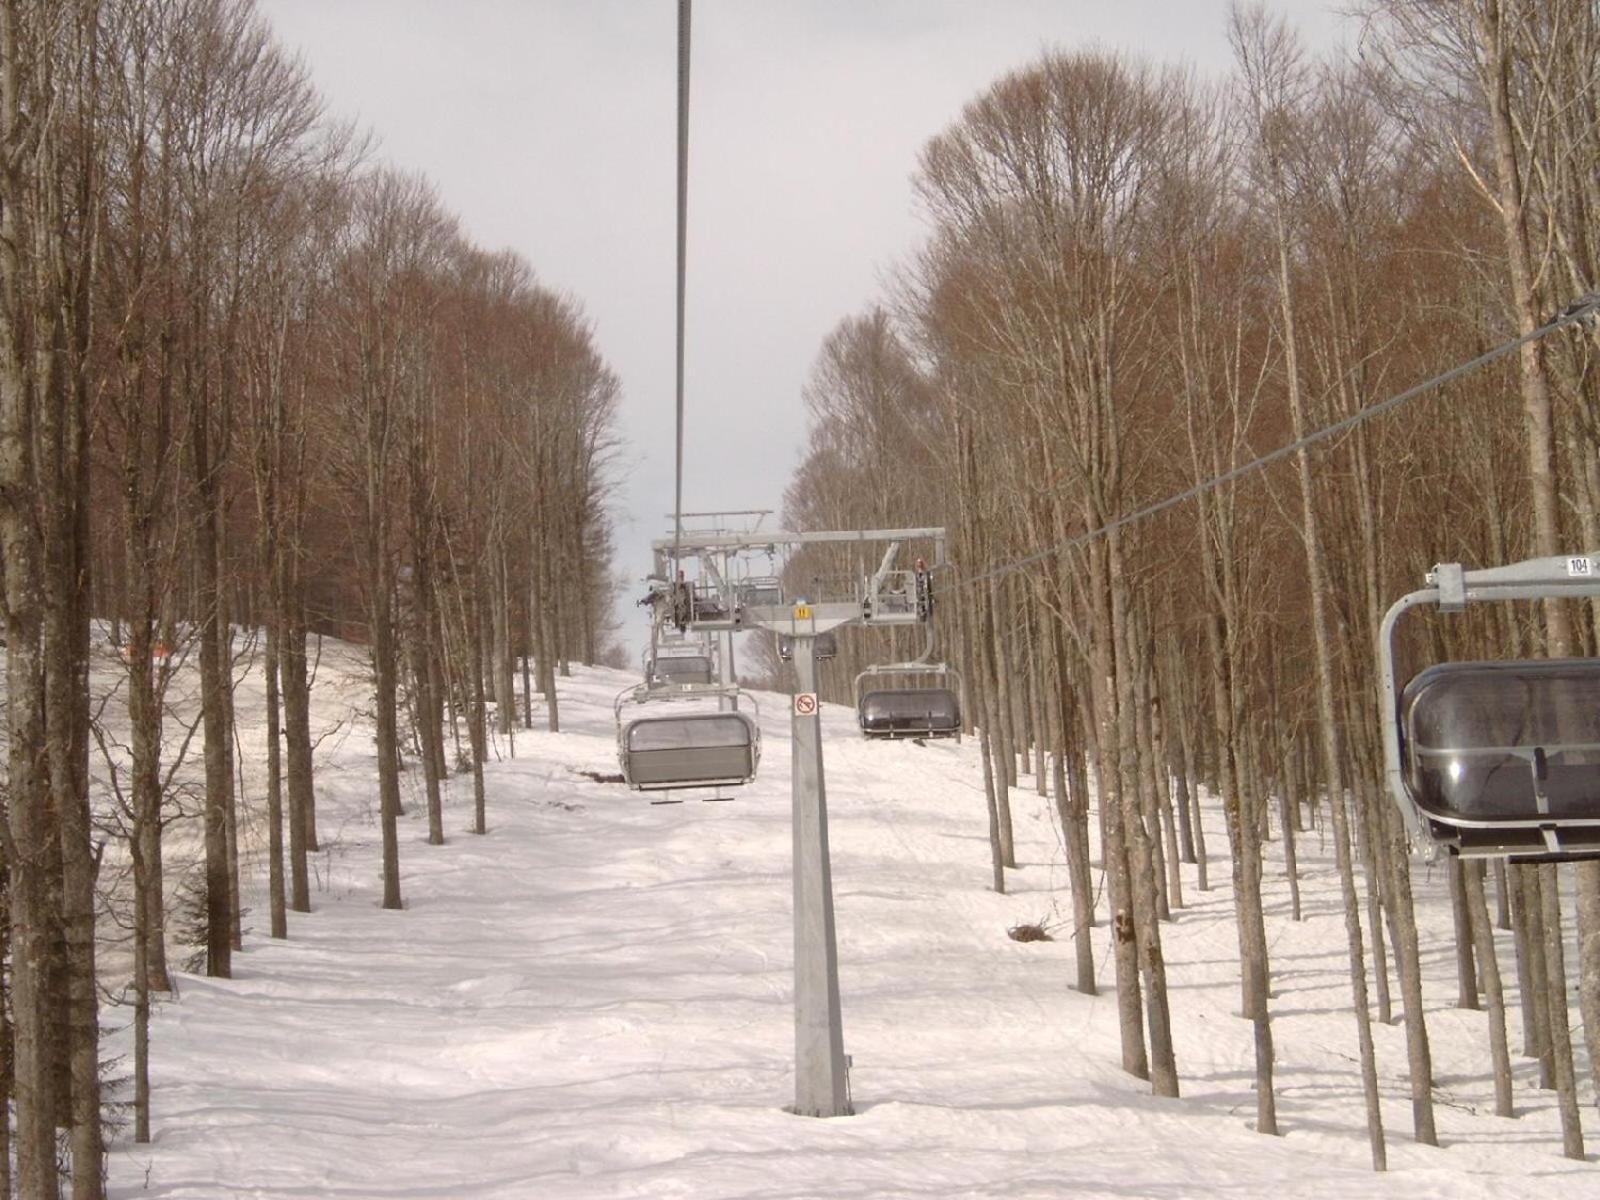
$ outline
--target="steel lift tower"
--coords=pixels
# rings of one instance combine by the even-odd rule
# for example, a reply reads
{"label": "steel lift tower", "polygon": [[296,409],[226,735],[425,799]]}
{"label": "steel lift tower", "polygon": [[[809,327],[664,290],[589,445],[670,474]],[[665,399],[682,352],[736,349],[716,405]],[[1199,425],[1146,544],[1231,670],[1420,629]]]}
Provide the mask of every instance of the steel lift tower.
{"label": "steel lift tower", "polygon": [[[933,602],[930,568],[897,569],[894,562],[902,543],[932,541],[934,567],[945,563],[945,529],[930,527],[880,530],[684,535],[654,541],[656,587],[666,586],[674,615],[688,629],[710,633],[763,628],[791,638],[798,686],[791,705],[795,1001],[795,1114],[824,1118],[852,1113],[843,1041],[827,819],[825,775],[815,663],[815,638],[845,625],[889,626],[927,622]],[[726,574],[729,557],[748,551],[774,552],[806,545],[837,544],[886,545],[875,573],[861,580],[847,596],[816,596],[775,603],[771,595],[742,591]],[[678,580],[678,563],[696,558],[702,575],[693,582]]]}

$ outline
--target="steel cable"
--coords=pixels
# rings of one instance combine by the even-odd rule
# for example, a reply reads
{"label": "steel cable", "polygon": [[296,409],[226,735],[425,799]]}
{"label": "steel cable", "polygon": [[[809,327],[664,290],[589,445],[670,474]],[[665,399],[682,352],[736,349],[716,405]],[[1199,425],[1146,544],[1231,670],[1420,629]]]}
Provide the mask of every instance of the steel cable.
{"label": "steel cable", "polygon": [[1591,292],[1575,301],[1541,327],[1502,344],[1470,360],[1343,419],[1177,493],[1066,540],[964,579],[953,586],[959,589],[1001,577],[1087,543],[1116,530],[1165,511],[1199,495],[1267,467],[1297,451],[1336,436],[1515,351],[1562,328],[1600,315],[1600,292]]}
{"label": "steel cable", "polygon": [[678,89],[676,281],[676,385],[675,389],[676,423],[673,583],[676,579],[682,533],[682,506],[684,439],[685,319],[686,277],[686,228],[688,169],[688,131],[691,0],[679,0],[678,21]]}

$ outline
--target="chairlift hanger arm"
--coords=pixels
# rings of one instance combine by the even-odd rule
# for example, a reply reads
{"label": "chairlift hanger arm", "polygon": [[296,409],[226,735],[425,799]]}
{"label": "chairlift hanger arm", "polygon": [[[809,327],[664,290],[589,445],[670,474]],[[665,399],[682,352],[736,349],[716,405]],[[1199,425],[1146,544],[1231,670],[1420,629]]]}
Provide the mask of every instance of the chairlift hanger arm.
{"label": "chairlift hanger arm", "polygon": [[1600,290],[1596,290],[1579,297],[1560,312],[1557,317],[1558,320],[1583,322],[1600,315]]}
{"label": "chairlift hanger arm", "polygon": [[878,568],[872,578],[872,583],[874,590],[881,590],[884,579],[893,568],[893,564],[900,548],[901,542],[898,540],[890,542],[881,559]]}
{"label": "chairlift hanger arm", "polygon": [[1530,599],[1600,597],[1600,552],[1581,555],[1534,558],[1498,567],[1466,570],[1456,563],[1438,564],[1428,575],[1429,590],[1437,592],[1441,610],[1458,611],[1470,602]]}

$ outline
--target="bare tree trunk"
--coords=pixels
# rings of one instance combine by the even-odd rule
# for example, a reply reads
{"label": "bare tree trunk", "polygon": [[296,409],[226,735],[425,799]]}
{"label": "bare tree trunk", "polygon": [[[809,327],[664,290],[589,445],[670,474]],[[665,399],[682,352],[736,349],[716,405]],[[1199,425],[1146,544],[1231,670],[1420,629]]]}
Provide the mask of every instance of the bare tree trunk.
{"label": "bare tree trunk", "polygon": [[1148,1025],[1153,1094],[1177,1098],[1179,1091],[1159,922],[1159,888],[1156,851],[1159,833],[1153,835],[1146,822],[1150,807],[1142,796],[1136,728],[1136,681],[1140,669],[1134,660],[1133,620],[1121,539],[1115,531],[1109,536],[1112,637],[1116,651],[1116,693],[1119,783],[1128,858],[1129,887]]}
{"label": "bare tree trunk", "polygon": [[1151,644],[1147,649],[1145,668],[1145,693],[1149,710],[1149,743],[1141,749],[1144,768],[1155,799],[1164,852],[1163,863],[1166,874],[1165,893],[1170,909],[1184,907],[1179,847],[1170,782],[1171,778],[1168,764],[1167,731],[1165,727],[1165,706],[1154,690],[1156,651]]}
{"label": "bare tree trunk", "polygon": [[212,460],[213,443],[208,406],[200,396],[191,396],[189,441],[195,497],[194,523],[197,618],[201,674],[205,779],[204,842],[205,862],[206,973],[214,977],[230,978],[233,943],[233,902],[228,847],[228,821],[233,791],[232,736],[224,694],[231,682],[231,656],[222,619],[219,567],[220,465]]}
{"label": "bare tree trunk", "polygon": [[1358,782],[1357,789],[1360,818],[1356,832],[1367,889],[1367,916],[1372,948],[1377,1011],[1379,1020],[1387,1025],[1393,1022],[1387,950],[1384,934],[1382,899],[1385,892],[1385,877],[1379,866],[1377,844],[1379,833],[1375,814],[1377,805],[1384,803],[1384,798],[1373,795],[1365,785]]}
{"label": "bare tree trunk", "polygon": [[1421,961],[1411,892],[1406,844],[1397,813],[1386,807],[1381,810],[1389,852],[1391,884],[1390,899],[1390,919],[1395,929],[1405,1025],[1415,1137],[1419,1143],[1437,1145],[1432,1103],[1431,1051],[1428,1042],[1421,982]]}
{"label": "bare tree trunk", "polygon": [[1511,880],[1513,917],[1524,1034],[1523,1054],[1538,1059],[1541,1065],[1540,1088],[1554,1087],[1554,1065],[1549,1034],[1550,1021],[1547,1008],[1544,981],[1547,977],[1544,959],[1544,940],[1542,928],[1542,904],[1538,874],[1534,867],[1524,864],[1513,864],[1509,870]]}
{"label": "bare tree trunk", "polygon": [[22,217],[20,167],[33,139],[24,111],[27,80],[18,57],[33,52],[22,39],[24,18],[14,5],[0,5],[0,171],[6,203],[0,207],[0,559],[3,563],[4,619],[7,646],[8,822],[7,861],[10,885],[11,1002],[13,1027],[16,1182],[28,1199],[58,1196],[54,1152],[54,1118],[58,1109],[50,1078],[47,1039],[49,1010],[44,977],[56,915],[48,906],[47,876],[54,855],[49,836],[50,798],[45,751],[41,614],[43,610],[42,557],[31,507],[35,478],[33,445],[37,385],[27,365],[24,298],[28,271],[18,255],[29,239]]}
{"label": "bare tree trunk", "polygon": [[996,794],[1004,799],[1000,806],[1007,867],[1016,868],[1008,789],[1018,784],[1017,752],[1017,731],[1013,729],[1014,700],[1009,656],[1007,650],[1010,630],[1002,626],[1009,621],[1008,610],[1003,607],[998,581],[992,578],[989,582],[988,637],[986,655],[990,663],[993,686],[991,708],[995,729],[991,742],[996,748],[996,767],[999,772],[1001,787]]}
{"label": "bare tree trunk", "polygon": [[[1369,1137],[1375,1170],[1387,1168],[1378,1104],[1357,902],[1348,854],[1348,829],[1344,811],[1345,800],[1336,729],[1337,711],[1334,694],[1334,667],[1326,608],[1327,592],[1322,548],[1307,450],[1303,447],[1295,454],[1302,505],[1302,528],[1312,605],[1312,628],[1320,722],[1322,730],[1323,773],[1330,793],[1344,902],[1354,998],[1368,1112]],[[1413,1111],[1417,1141],[1437,1145],[1431,1105],[1431,1076],[1421,1004],[1420,981],[1413,972],[1407,1000],[1415,992],[1415,1008],[1407,1004],[1407,1033],[1411,1056]],[[1284,325],[1285,365],[1294,438],[1303,438],[1305,423],[1300,393],[1295,346],[1294,316],[1289,277],[1287,234],[1280,225],[1278,236],[1279,286]],[[1410,939],[1414,946],[1415,928],[1410,924]]]}
{"label": "bare tree trunk", "polygon": [[494,687],[497,706],[497,729],[501,735],[509,737],[513,734],[515,722],[515,700],[511,666],[509,636],[509,569],[507,564],[505,546],[500,544],[493,553],[494,602],[492,606],[493,632],[492,654]]}
{"label": "bare tree trunk", "polygon": [[375,684],[376,738],[382,848],[383,908],[402,909],[398,844],[398,819],[401,814],[397,717],[397,654],[394,642],[393,597],[393,571],[388,494],[389,417],[382,399],[369,399],[369,424],[366,445],[366,579],[370,617],[370,641]]}
{"label": "bare tree trunk", "polygon": [[[1052,757],[1052,788],[1067,858],[1073,909],[1074,946],[1077,972],[1076,990],[1090,996],[1098,993],[1091,931],[1094,923],[1093,890],[1087,831],[1087,790],[1081,749],[1070,722],[1065,659],[1059,627],[1052,623],[1049,629],[1050,659],[1054,678],[1047,687],[1048,719],[1054,738]],[[1068,759],[1072,764],[1069,783]]]}
{"label": "bare tree trunk", "polygon": [[[411,481],[412,568],[409,595],[411,601],[407,624],[412,675],[415,682],[414,716],[423,769],[429,845],[442,845],[445,841],[442,807],[443,752],[438,697],[438,676],[434,633],[437,623],[435,584],[433,577],[429,518],[422,493],[427,485],[421,466],[414,466]],[[413,455],[422,453],[413,445]]]}
{"label": "bare tree trunk", "polygon": [[1000,689],[997,661],[998,650],[996,634],[999,618],[996,606],[997,592],[991,585],[985,602],[979,602],[975,650],[978,658],[978,672],[984,677],[981,692],[985,738],[982,743],[987,746],[994,777],[993,801],[995,805],[999,844],[1003,865],[1010,869],[1017,869],[1009,794],[1015,766],[1005,734],[1004,697]]}
{"label": "bare tree trunk", "polygon": [[[151,1095],[149,1067],[150,985],[150,966],[147,955],[150,929],[141,907],[134,920],[134,975],[133,984],[135,999],[134,1026],[134,1078],[135,1142],[142,1145],[151,1142]],[[134,851],[137,871],[137,850]]]}
{"label": "bare tree trunk", "polygon": [[[13,1052],[14,1040],[8,1005],[0,1002],[0,1110],[8,1114],[7,1119],[0,1122],[0,1196],[9,1197],[13,1195],[13,1144],[10,1115],[14,1097]],[[0,961],[11,961],[11,934],[10,875],[4,855],[0,853]]]}
{"label": "bare tree trunk", "polygon": [[1568,1025],[1567,984],[1561,926],[1558,874],[1555,864],[1538,865],[1544,930],[1545,989],[1549,1005],[1549,1031],[1563,1137],[1564,1153],[1568,1158],[1584,1159],[1584,1145],[1578,1105],[1574,1068]]}
{"label": "bare tree trunk", "polygon": [[1475,1010],[1479,1008],[1477,974],[1474,962],[1474,949],[1477,943],[1474,937],[1466,883],[1464,876],[1472,870],[1459,857],[1452,857],[1446,866],[1451,897],[1453,926],[1456,943],[1456,956],[1458,991],[1457,1007]]}
{"label": "bare tree trunk", "polygon": [[555,581],[551,576],[551,566],[548,557],[541,557],[538,570],[544,582],[541,589],[543,602],[538,605],[537,617],[540,630],[541,653],[540,664],[544,682],[544,691],[547,707],[547,727],[550,732],[559,732],[560,724],[555,659],[557,652],[557,615],[551,602],[556,593]]}
{"label": "bare tree trunk", "polygon": [[[982,715],[978,733],[987,816],[993,890],[998,894],[1005,894],[1004,855],[996,795],[1003,785],[993,767],[991,736],[992,725],[989,718],[989,690],[987,676],[982,661],[982,643],[981,602],[972,609],[964,610],[961,623],[963,644],[971,667],[968,675],[973,706]],[[977,631],[971,628],[976,615]]]}
{"label": "bare tree trunk", "polygon": [[474,834],[486,834],[486,797],[484,777],[484,766],[487,750],[487,731],[486,700],[482,667],[483,619],[481,607],[482,586],[482,570],[475,566],[472,581],[472,599],[467,616],[469,644],[469,677],[471,681],[471,707],[469,719],[469,737],[472,753],[474,800]]}
{"label": "bare tree trunk", "polygon": [[[285,639],[281,668],[285,716],[286,755],[291,847],[291,906],[294,911],[310,911],[307,855],[321,849],[317,833],[312,748],[310,732],[310,690],[307,641],[308,633],[299,569],[296,565],[290,573],[286,590]],[[296,823],[299,827],[300,851],[294,851]]]}
{"label": "bare tree trunk", "polygon": [[1490,1046],[1495,1092],[1496,1116],[1514,1117],[1511,1071],[1505,1017],[1504,998],[1492,928],[1489,921],[1480,864],[1467,865],[1463,878],[1467,912],[1488,1007]]}
{"label": "bare tree trunk", "polygon": [[1123,1069],[1140,1079],[1151,1078],[1143,1025],[1143,1007],[1136,926],[1121,781],[1119,734],[1116,709],[1117,689],[1110,576],[1111,568],[1104,545],[1091,546],[1090,588],[1094,610],[1091,616],[1092,657],[1091,714],[1094,725],[1095,769],[1102,830],[1102,858],[1111,916]]}
{"label": "bare tree trunk", "polygon": [[[1023,664],[1027,686],[1028,708],[1031,718],[1031,735],[1035,751],[1035,793],[1044,798],[1048,793],[1048,779],[1045,763],[1046,748],[1050,743],[1043,682],[1044,664],[1038,661],[1036,651],[1031,661],[1025,656]],[[1045,640],[1039,630],[1039,617],[1031,604],[1025,608],[1029,615],[1025,648],[1035,648],[1043,645]]]}
{"label": "bare tree trunk", "polygon": [[1130,681],[1127,689],[1132,717],[1132,736],[1127,747],[1131,777],[1135,780],[1141,826],[1151,858],[1155,914],[1160,921],[1172,920],[1172,906],[1157,795],[1158,783],[1150,749],[1154,740],[1150,718],[1150,699],[1147,685],[1148,665],[1143,656],[1144,642],[1136,630],[1130,630],[1124,643]]}
{"label": "bare tree trunk", "polygon": [[1507,931],[1512,930],[1510,895],[1507,878],[1506,860],[1496,858],[1492,864],[1496,887],[1496,928]]}
{"label": "bare tree trunk", "polygon": [[267,732],[267,800],[269,904],[270,936],[279,939],[288,937],[283,863],[284,841],[281,729],[279,711],[279,649],[281,636],[278,615],[274,607],[268,618],[263,668],[265,680]]}
{"label": "bare tree trunk", "polygon": [[1576,919],[1579,961],[1579,997],[1584,1039],[1590,1065],[1591,1082],[1600,1096],[1600,862],[1581,861],[1573,865],[1576,882]]}
{"label": "bare tree trunk", "polygon": [[387,571],[384,565],[388,550],[380,531],[370,572],[374,593],[372,601],[374,617],[372,633],[373,654],[376,683],[377,734],[376,738],[380,796],[380,817],[383,851],[384,909],[402,909],[398,852],[398,818],[400,814],[399,763],[396,692],[396,657],[393,640]]}
{"label": "bare tree trunk", "polygon": [[1200,800],[1200,789],[1194,765],[1194,755],[1189,723],[1186,717],[1180,728],[1180,749],[1182,753],[1182,776],[1188,785],[1189,803],[1192,807],[1192,816],[1190,823],[1194,846],[1194,862],[1197,869],[1196,886],[1201,893],[1209,892],[1209,865]]}
{"label": "bare tree trunk", "polygon": [[294,912],[311,912],[308,853],[315,848],[314,797],[305,624],[297,558],[299,551],[295,538],[280,570],[281,585],[279,608],[283,632],[280,672],[283,696],[290,872],[289,906]]}

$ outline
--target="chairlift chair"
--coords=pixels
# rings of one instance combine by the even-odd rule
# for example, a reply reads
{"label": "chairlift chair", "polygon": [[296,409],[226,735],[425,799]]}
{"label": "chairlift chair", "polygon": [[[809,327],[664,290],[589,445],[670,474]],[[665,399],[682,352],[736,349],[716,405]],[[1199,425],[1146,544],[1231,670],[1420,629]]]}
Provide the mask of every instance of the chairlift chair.
{"label": "chairlift chair", "polygon": [[736,589],[739,605],[746,607],[759,607],[778,606],[784,603],[783,591],[780,580],[774,576],[744,578],[739,582]]}
{"label": "chairlift chair", "polygon": [[1600,658],[1442,662],[1426,667],[1397,690],[1394,659],[1394,629],[1399,617],[1410,608],[1436,600],[1443,611],[1457,611],[1472,599],[1535,599],[1553,595],[1591,595],[1562,572],[1587,576],[1594,565],[1586,559],[1543,559],[1470,573],[1446,563],[1429,576],[1434,587],[1402,597],[1386,615],[1379,647],[1385,695],[1392,707],[1383,732],[1388,785],[1410,829],[1435,847],[1463,857],[1505,857],[1514,861],[1559,861],[1600,856]]}
{"label": "chairlift chair", "polygon": [[651,639],[643,654],[644,683],[651,688],[712,684],[718,682],[717,647],[714,639],[704,634],[688,634],[658,625],[652,631]]}
{"label": "chairlift chair", "polygon": [[[854,685],[858,725],[864,737],[875,739],[960,737],[962,726],[960,673],[948,665],[918,662],[870,666],[857,675]],[[898,677],[930,677],[940,679],[939,685],[885,686],[865,686],[870,681]]]}
{"label": "chairlift chair", "polygon": [[624,716],[624,708],[631,703],[647,708],[685,700],[715,700],[720,697],[743,694],[736,688],[713,686],[685,686],[667,694],[644,687],[624,690],[615,701],[619,764],[626,784],[636,790],[649,791],[671,789],[740,786],[755,778],[760,756],[760,729],[755,717],[743,711],[695,711],[672,714]]}
{"label": "chairlift chair", "polygon": [[715,665],[710,655],[705,653],[668,655],[658,653],[651,663],[647,675],[647,685],[653,688],[712,684],[716,682]]}
{"label": "chairlift chair", "polygon": [[[813,657],[819,661],[830,660],[837,656],[838,643],[836,634],[832,631],[825,631],[814,635]],[[786,634],[779,634],[777,640],[777,648],[780,661],[789,663],[793,658],[793,636]]]}

